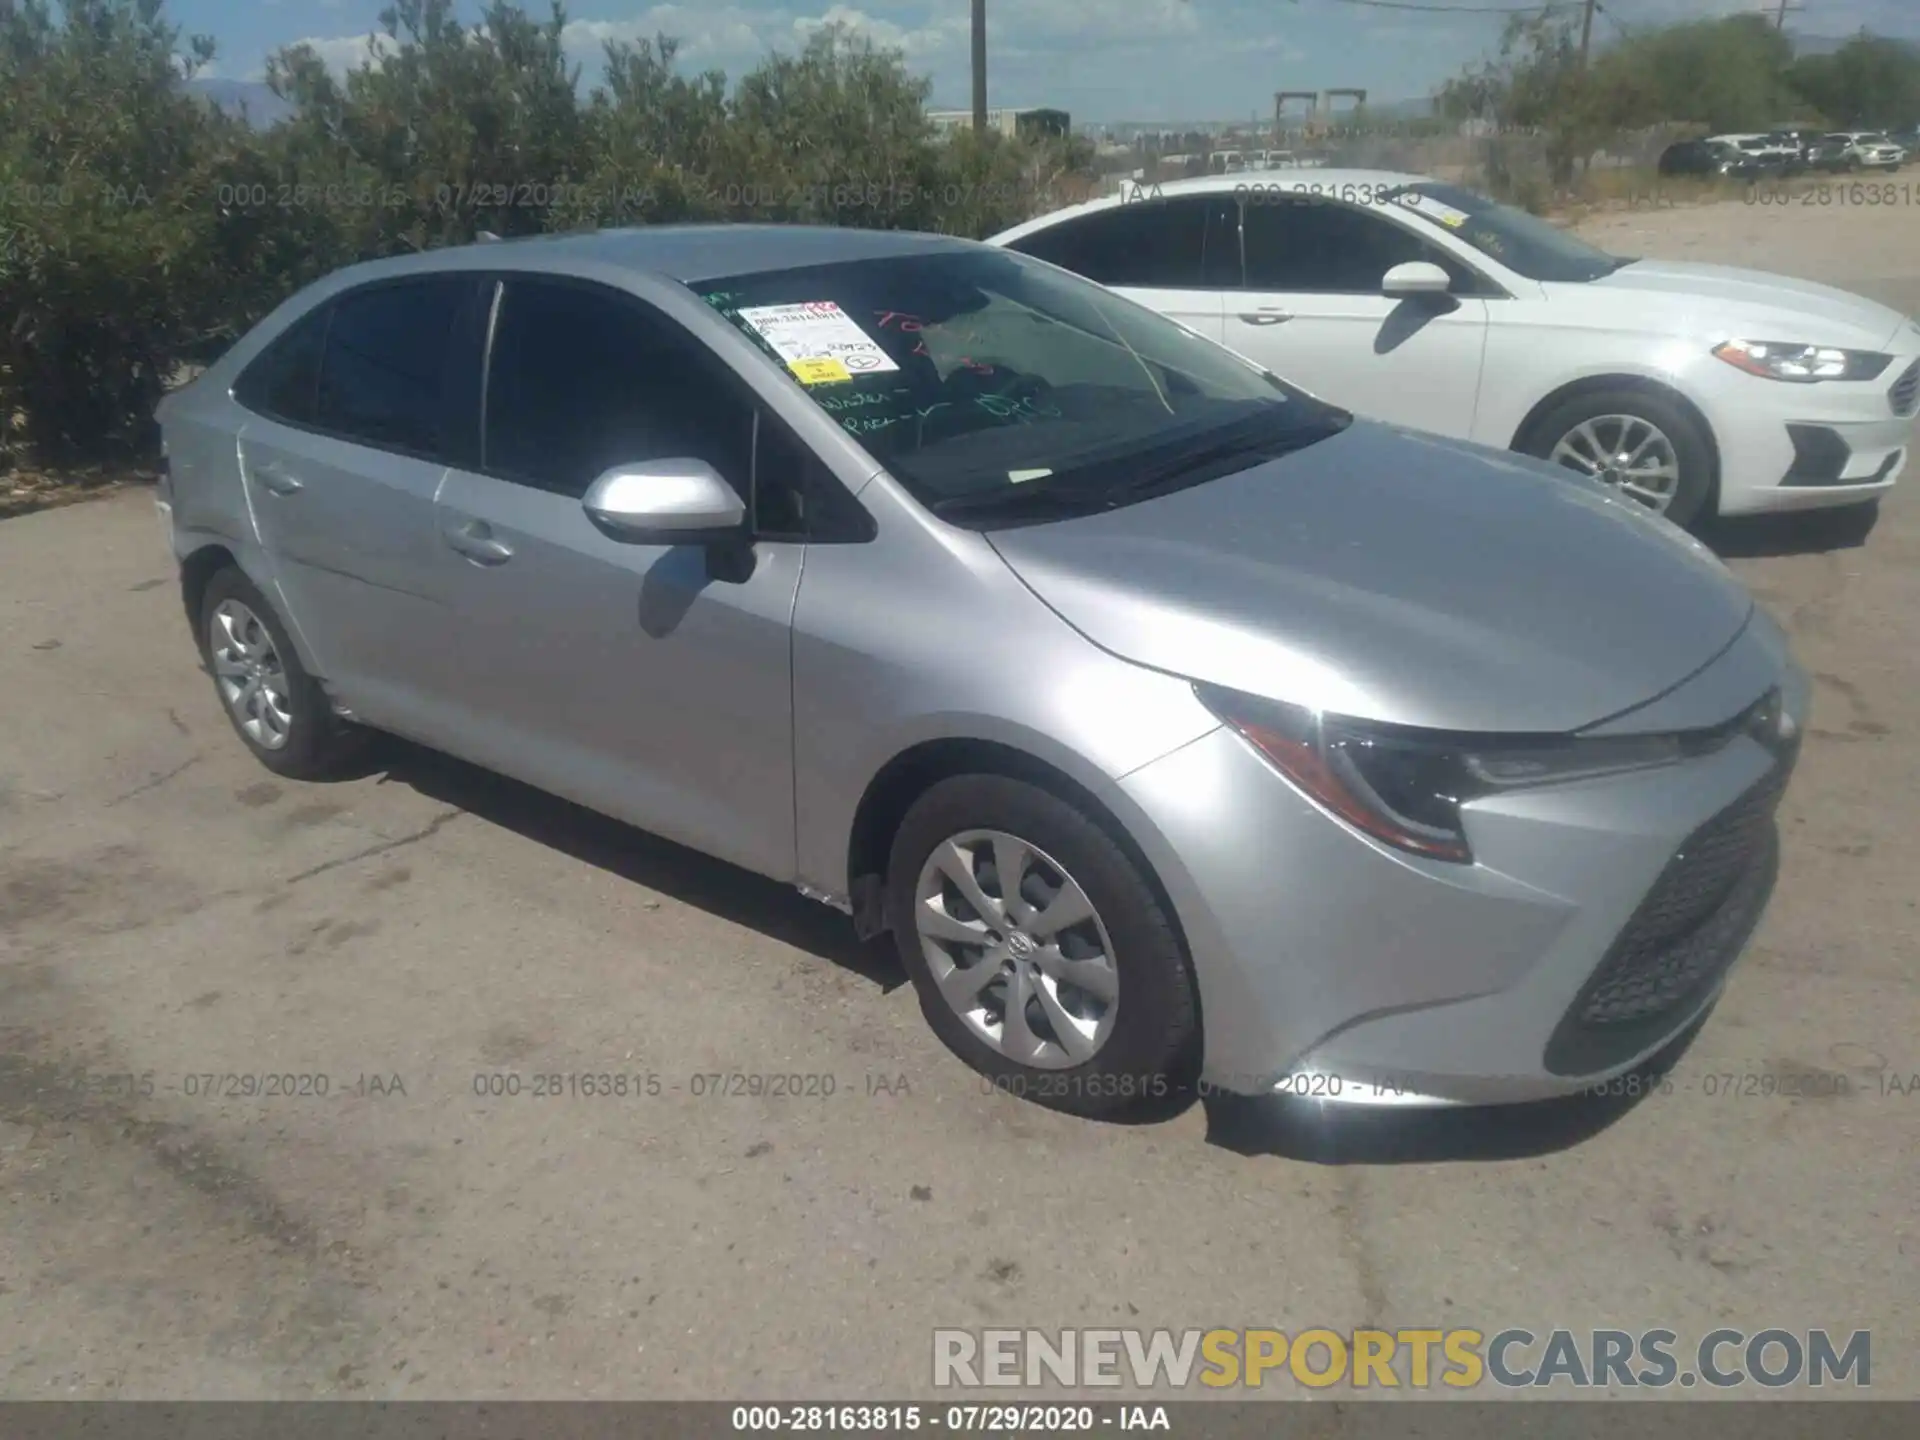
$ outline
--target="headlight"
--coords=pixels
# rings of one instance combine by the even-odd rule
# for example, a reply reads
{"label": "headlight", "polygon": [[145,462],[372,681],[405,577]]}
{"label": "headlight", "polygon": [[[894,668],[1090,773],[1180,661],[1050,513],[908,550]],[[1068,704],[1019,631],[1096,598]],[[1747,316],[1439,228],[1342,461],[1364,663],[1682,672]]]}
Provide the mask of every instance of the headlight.
{"label": "headlight", "polygon": [[1314,802],[1366,834],[1410,853],[1444,861],[1472,863],[1460,807],[1487,795],[1665,766],[1721,747],[1743,729],[1753,729],[1767,700],[1732,722],[1702,731],[1617,737],[1461,735],[1361,722],[1205,685],[1194,686],[1199,699]]}
{"label": "headlight", "polygon": [[1878,377],[1892,361],[1893,356],[1878,352],[1849,350],[1792,343],[1730,340],[1714,348],[1714,356],[1748,373],[1765,378],[1800,383],[1814,383],[1825,380],[1868,381]]}

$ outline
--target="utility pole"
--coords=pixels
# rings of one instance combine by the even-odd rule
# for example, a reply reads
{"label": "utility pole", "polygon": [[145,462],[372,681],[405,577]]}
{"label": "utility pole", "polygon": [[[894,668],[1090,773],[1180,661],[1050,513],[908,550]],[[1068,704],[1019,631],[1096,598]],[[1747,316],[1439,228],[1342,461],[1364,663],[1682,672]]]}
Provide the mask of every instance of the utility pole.
{"label": "utility pole", "polygon": [[986,0],[971,0],[972,92],[973,125],[976,137],[983,136],[987,128],[986,33]]}
{"label": "utility pole", "polygon": [[1803,5],[1789,3],[1789,0],[1780,0],[1776,14],[1776,31],[1784,30],[1784,21],[1786,16],[1790,11],[1797,12],[1805,9]]}
{"label": "utility pole", "polygon": [[1588,68],[1592,27],[1596,8],[1597,0],[1585,0],[1579,52],[1581,70]]}

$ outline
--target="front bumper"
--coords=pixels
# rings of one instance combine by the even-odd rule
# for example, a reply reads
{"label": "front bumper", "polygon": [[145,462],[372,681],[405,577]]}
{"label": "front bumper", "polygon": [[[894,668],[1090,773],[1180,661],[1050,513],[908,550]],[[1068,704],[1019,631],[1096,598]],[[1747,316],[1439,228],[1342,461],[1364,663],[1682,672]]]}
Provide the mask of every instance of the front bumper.
{"label": "front bumper", "polygon": [[[1122,789],[1151,820],[1164,853],[1150,854],[1183,920],[1200,984],[1207,1084],[1242,1094],[1290,1094],[1350,1105],[1442,1105],[1517,1102],[1575,1093],[1639,1066],[1705,1013],[1761,914],[1772,886],[1772,805],[1793,763],[1744,734],[1713,754],[1669,769],[1521,792],[1468,808],[1474,865],[1429,862],[1380,846],[1321,812],[1224,728],[1125,778]],[[1662,701],[1666,714],[1683,691],[1710,707],[1762,671],[1782,687],[1792,725],[1804,728],[1807,688],[1769,624],[1757,624],[1714,664]],[[1759,697],[1764,685],[1717,709],[1725,720]],[[1720,868],[1710,875],[1682,852],[1706,853]]]}
{"label": "front bumper", "polygon": [[1871,500],[1891,490],[1908,466],[1915,438],[1915,414],[1908,396],[1920,397],[1920,354],[1902,353],[1876,381],[1794,386],[1733,373],[1715,379],[1723,393],[1712,417],[1721,452],[1720,513],[1731,515],[1829,507]]}

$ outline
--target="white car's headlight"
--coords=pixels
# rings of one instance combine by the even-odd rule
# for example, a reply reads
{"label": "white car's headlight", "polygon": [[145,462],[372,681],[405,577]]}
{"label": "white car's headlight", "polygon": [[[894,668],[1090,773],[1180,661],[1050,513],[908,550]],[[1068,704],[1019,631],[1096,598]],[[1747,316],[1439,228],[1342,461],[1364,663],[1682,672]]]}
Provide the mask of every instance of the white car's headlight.
{"label": "white car's headlight", "polygon": [[1730,340],[1715,347],[1713,353],[1722,360],[1750,374],[1765,378],[1796,383],[1815,383],[1828,380],[1869,381],[1879,376],[1891,363],[1893,357],[1885,353],[1834,348],[1786,342]]}

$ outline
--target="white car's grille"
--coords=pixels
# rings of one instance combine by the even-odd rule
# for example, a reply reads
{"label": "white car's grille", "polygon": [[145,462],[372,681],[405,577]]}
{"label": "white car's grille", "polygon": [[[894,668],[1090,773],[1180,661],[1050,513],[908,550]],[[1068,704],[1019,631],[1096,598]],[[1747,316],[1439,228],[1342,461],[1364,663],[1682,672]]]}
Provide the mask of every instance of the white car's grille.
{"label": "white car's grille", "polygon": [[1915,361],[1900,377],[1889,392],[1889,398],[1895,413],[1900,416],[1912,416],[1920,406],[1920,361]]}

